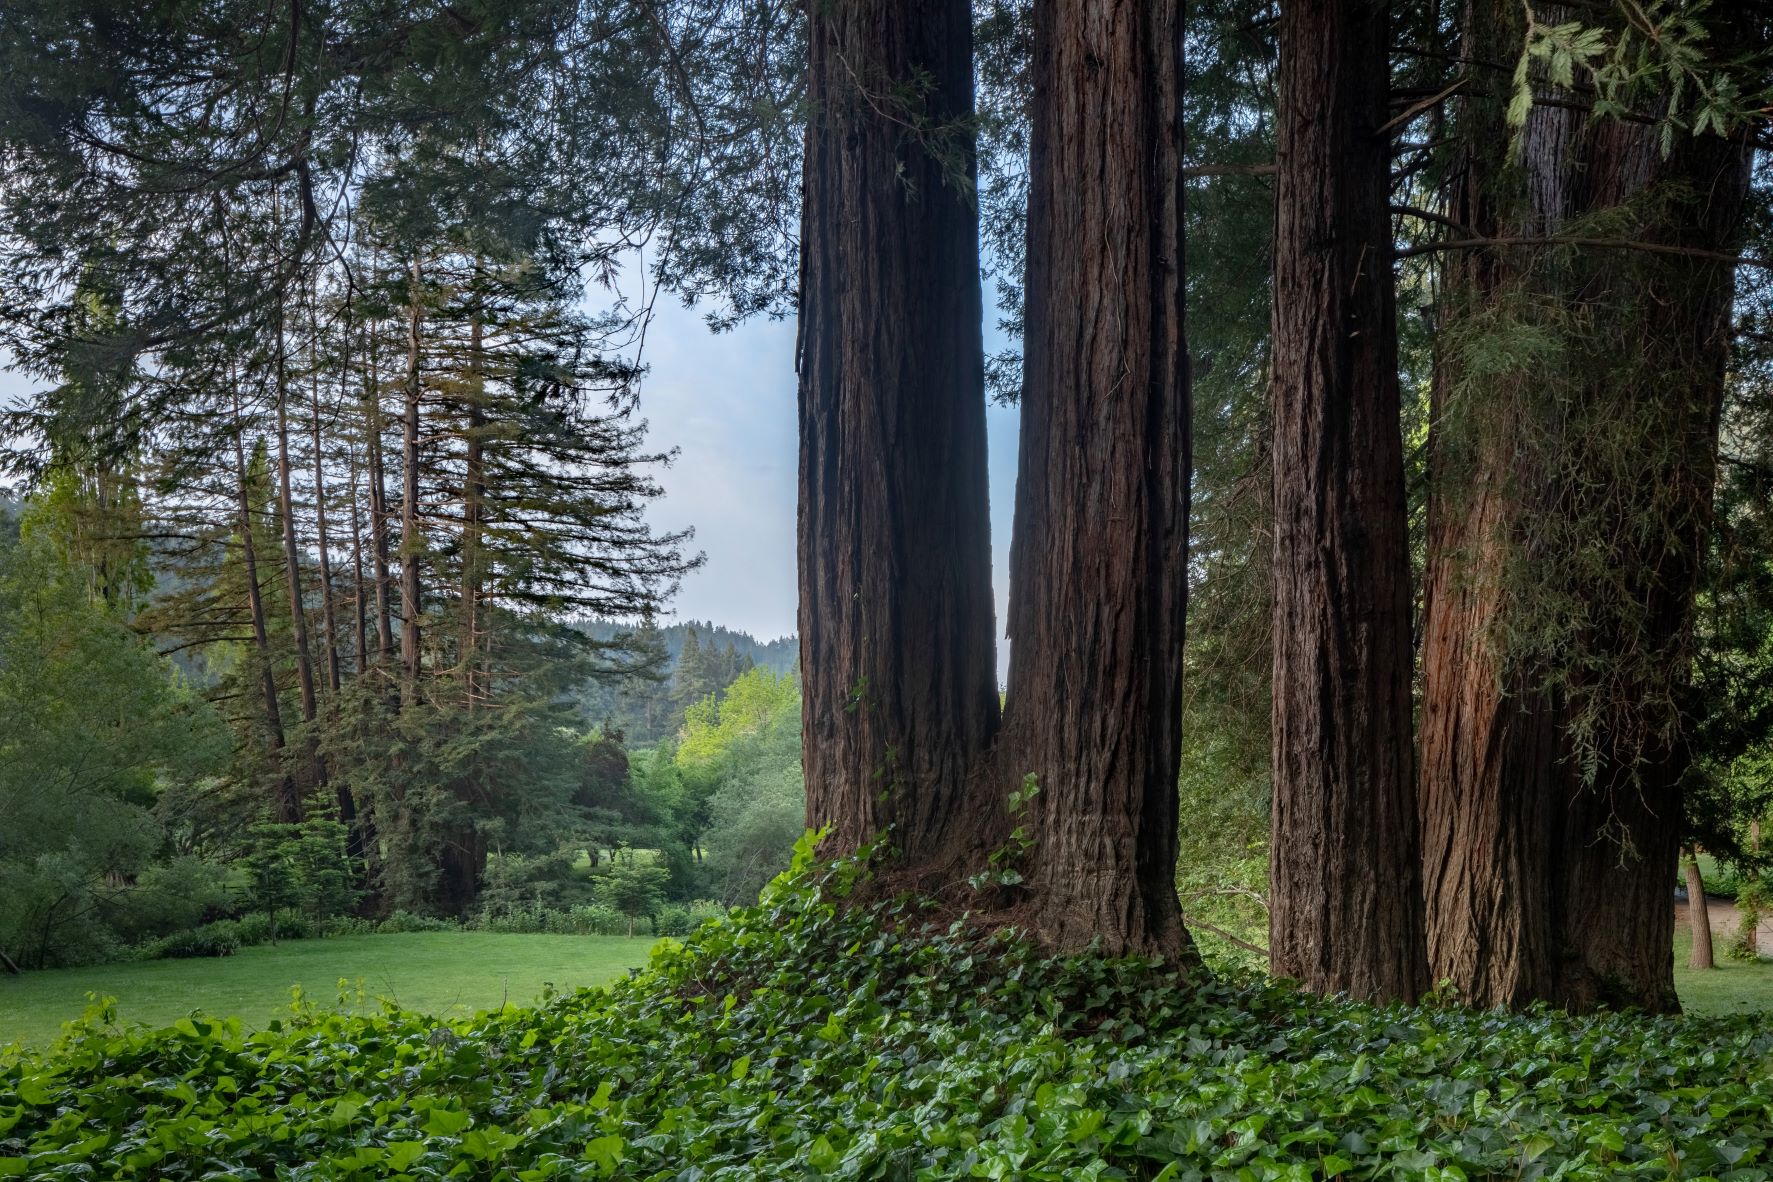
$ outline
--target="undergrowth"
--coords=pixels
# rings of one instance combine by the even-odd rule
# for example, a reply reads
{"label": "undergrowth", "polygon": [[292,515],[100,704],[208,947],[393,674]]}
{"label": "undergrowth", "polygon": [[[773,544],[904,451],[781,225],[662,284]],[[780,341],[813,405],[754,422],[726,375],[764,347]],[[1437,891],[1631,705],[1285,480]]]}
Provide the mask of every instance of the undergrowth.
{"label": "undergrowth", "polygon": [[1266,980],[1194,982],[1153,961],[1042,957],[1014,938],[933,923],[913,899],[852,908],[840,902],[860,869],[853,863],[792,871],[758,905],[661,948],[648,971],[613,986],[454,1022],[398,1011],[356,1018],[302,1005],[274,1029],[245,1035],[236,1022],[187,1019],[164,1031],[120,1027],[102,1002],[48,1054],[14,1054],[0,1063],[0,1175],[44,1179],[703,1179],[1460,1179],[1771,1178],[1773,1036],[1760,1021],[1483,1013],[1454,1008],[1384,1008],[1313,999]]}

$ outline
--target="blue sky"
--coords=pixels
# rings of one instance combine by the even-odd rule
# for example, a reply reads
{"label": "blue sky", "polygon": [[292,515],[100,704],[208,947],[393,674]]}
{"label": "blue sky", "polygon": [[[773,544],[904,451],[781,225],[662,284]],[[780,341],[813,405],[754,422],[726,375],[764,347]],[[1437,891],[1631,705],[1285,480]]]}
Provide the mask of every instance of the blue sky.
{"label": "blue sky", "polygon": [[[641,413],[648,420],[654,449],[678,448],[676,464],[659,474],[666,495],[648,510],[658,529],[695,528],[692,549],[706,553],[706,565],[686,578],[670,609],[671,617],[709,619],[767,639],[796,631],[795,527],[797,451],[793,321],[754,320],[721,335],[708,331],[699,312],[666,299],[660,298],[644,355],[650,370],[642,389]],[[994,567],[1000,635],[1006,605],[1008,544],[1015,472],[1016,410],[993,406],[988,414]],[[32,386],[21,375],[0,371],[0,404],[11,402]]]}
{"label": "blue sky", "polygon": [[[687,578],[673,607],[676,617],[710,619],[766,638],[795,631],[796,389],[793,367],[794,322],[752,321],[721,335],[709,332],[698,311],[660,300],[644,356],[651,369],[642,388],[642,405],[655,446],[680,448],[677,464],[661,476],[667,496],[652,509],[650,518],[662,528],[695,527],[694,548],[706,553],[707,565]],[[1016,462],[1017,411],[993,405],[988,412],[994,574],[1000,635],[1006,607],[1008,546]],[[1001,341],[987,340],[988,349],[1001,348]]]}

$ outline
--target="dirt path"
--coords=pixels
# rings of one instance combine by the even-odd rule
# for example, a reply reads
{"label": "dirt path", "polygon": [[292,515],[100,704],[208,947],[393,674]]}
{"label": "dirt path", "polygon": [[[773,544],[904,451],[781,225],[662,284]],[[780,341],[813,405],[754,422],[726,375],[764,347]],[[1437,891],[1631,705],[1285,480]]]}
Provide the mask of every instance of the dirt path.
{"label": "dirt path", "polygon": [[[1724,956],[1727,942],[1733,939],[1740,921],[1740,913],[1733,901],[1708,897],[1707,908],[1718,956]],[[1763,956],[1773,955],[1773,914],[1764,912],[1758,930],[1759,948]],[[1680,900],[1675,903],[1676,922],[1684,928],[1690,925],[1687,901]]]}

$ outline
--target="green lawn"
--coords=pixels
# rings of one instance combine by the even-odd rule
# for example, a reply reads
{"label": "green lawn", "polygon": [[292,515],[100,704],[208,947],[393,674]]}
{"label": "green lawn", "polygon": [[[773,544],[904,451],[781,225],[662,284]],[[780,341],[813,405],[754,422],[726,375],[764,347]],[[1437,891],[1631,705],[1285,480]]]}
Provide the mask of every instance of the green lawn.
{"label": "green lawn", "polygon": [[1723,939],[1717,940],[1715,954],[1716,969],[1706,971],[1694,971],[1687,968],[1691,945],[1691,930],[1684,924],[1677,924],[1674,950],[1676,989],[1686,1013],[1705,1015],[1725,1015],[1756,1011],[1773,1011],[1773,960],[1764,959],[1751,963],[1733,960],[1727,957]]}
{"label": "green lawn", "polygon": [[[383,997],[424,1012],[453,1015],[533,1001],[550,982],[558,991],[603,982],[645,963],[653,940],[644,938],[444,932],[374,935],[288,942],[245,949],[231,958],[137,962],[0,977],[0,1045],[19,1039],[38,1046],[52,1040],[62,1023],[82,1012],[88,992],[117,997],[122,1018],[162,1026],[195,1010],[239,1017],[250,1026],[262,1026],[289,1006],[291,985],[300,984],[310,1000],[332,1005],[339,994],[339,979],[347,979],[354,1006],[359,982],[370,1007]],[[1717,970],[1699,974],[1686,969],[1690,937],[1685,928],[1676,929],[1676,987],[1689,1014],[1724,1014],[1773,1009],[1773,959],[1747,965],[1719,956]]]}
{"label": "green lawn", "polygon": [[63,1022],[81,1014],[89,992],[118,998],[121,1018],[164,1026],[198,1008],[219,1016],[238,1016],[250,1027],[262,1027],[290,1004],[292,986],[299,984],[310,1000],[331,1005],[339,997],[341,977],[349,982],[354,1006],[359,981],[371,1008],[383,997],[412,1009],[451,1016],[535,1000],[547,983],[562,991],[606,981],[646,962],[652,938],[442,932],[371,935],[285,942],[248,948],[229,958],[134,962],[0,977],[0,1046],[18,1039],[37,1046],[52,1040]]}

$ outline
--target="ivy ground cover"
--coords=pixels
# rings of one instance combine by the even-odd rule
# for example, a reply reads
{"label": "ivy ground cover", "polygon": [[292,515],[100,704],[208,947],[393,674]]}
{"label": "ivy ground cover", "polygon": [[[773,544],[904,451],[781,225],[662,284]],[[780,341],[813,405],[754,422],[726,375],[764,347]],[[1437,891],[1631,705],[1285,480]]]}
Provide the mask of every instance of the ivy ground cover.
{"label": "ivy ground cover", "polygon": [[49,1052],[15,1053],[0,1065],[0,1176],[39,1179],[708,1179],[1458,1179],[1714,1179],[1744,1182],[1773,1178],[1773,1034],[1762,1020],[1478,1013],[1452,1007],[1380,1008],[1307,998],[1269,981],[1183,981],[1173,969],[1144,961],[1040,957],[1010,937],[976,938],[906,900],[865,908],[838,904],[853,870],[801,872],[771,889],[762,905],[661,947],[648,971],[614,985],[466,1020],[395,1011],[365,1016],[311,1009],[250,1034],[234,1022],[182,1019],[167,1029],[120,1028],[102,1005]]}

